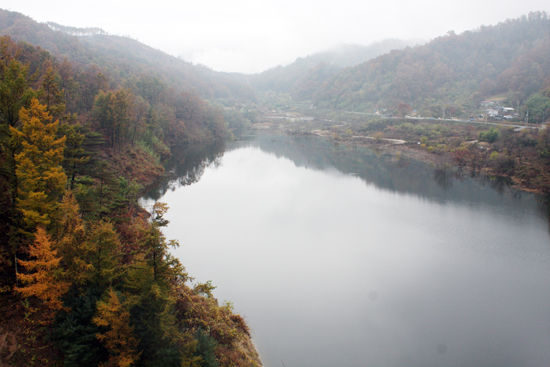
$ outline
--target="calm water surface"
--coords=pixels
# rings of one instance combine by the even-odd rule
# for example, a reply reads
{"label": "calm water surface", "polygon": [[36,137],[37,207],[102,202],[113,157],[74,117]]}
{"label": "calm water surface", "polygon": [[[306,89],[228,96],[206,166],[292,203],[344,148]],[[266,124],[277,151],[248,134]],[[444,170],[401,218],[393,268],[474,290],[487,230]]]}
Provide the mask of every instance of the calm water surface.
{"label": "calm water surface", "polygon": [[150,194],[149,203],[155,199],[169,203],[167,237],[180,239],[181,247],[174,251],[197,282],[213,281],[216,298],[233,302],[237,313],[245,315],[265,367],[341,366],[548,366],[550,362],[550,241],[547,209],[532,195],[511,192],[502,181],[476,181],[445,171],[435,171],[426,165],[388,156],[379,156],[365,148],[345,148],[321,140],[262,134],[251,141],[184,151],[168,167],[173,177]]}

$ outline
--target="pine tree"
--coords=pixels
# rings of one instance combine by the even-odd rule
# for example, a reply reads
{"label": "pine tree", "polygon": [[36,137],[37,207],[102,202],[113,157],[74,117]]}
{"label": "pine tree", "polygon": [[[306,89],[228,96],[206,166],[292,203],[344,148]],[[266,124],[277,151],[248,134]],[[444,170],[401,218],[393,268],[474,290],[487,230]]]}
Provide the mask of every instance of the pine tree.
{"label": "pine tree", "polygon": [[98,366],[100,362],[108,360],[108,352],[97,338],[97,334],[104,330],[92,323],[92,320],[96,313],[96,305],[100,298],[102,293],[97,287],[90,285],[83,292],[73,287],[64,298],[64,305],[71,309],[68,311],[61,310],[56,316],[56,321],[54,325],[53,338],[55,345],[61,352],[63,356],[63,367]]}
{"label": "pine tree", "polygon": [[86,234],[83,221],[81,217],[78,204],[72,192],[68,191],[64,196],[60,205],[60,210],[62,214],[59,220],[59,229],[58,234],[59,240],[57,246],[59,252],[63,259],[62,263],[66,272],[67,279],[71,279],[72,283],[80,284],[84,283],[88,278],[90,271],[93,267],[87,260],[91,249],[88,243],[85,239]]}
{"label": "pine tree", "polygon": [[91,250],[89,260],[92,266],[90,271],[92,272],[91,277],[98,286],[106,286],[111,284],[121,273],[117,256],[117,251],[121,246],[119,238],[111,222],[103,220],[93,226],[89,235],[88,244]]}
{"label": "pine tree", "polygon": [[42,95],[43,104],[46,106],[47,111],[51,114],[53,118],[58,119],[64,114],[66,107],[64,91],[59,89],[59,84],[56,79],[56,74],[54,71],[53,67],[49,66],[46,71],[41,84],[42,88],[40,91]]}
{"label": "pine tree", "polygon": [[73,191],[75,183],[76,176],[80,168],[89,161],[91,153],[86,151],[84,148],[85,133],[83,133],[83,127],[79,124],[72,125],[65,123],[59,126],[58,131],[58,135],[67,137],[66,138],[64,153],[63,166],[68,177],[69,183],[69,189]]}
{"label": "pine tree", "polygon": [[15,58],[10,49],[15,46],[9,37],[2,37],[0,40],[0,121],[2,125],[15,126],[19,118],[19,112],[21,107],[27,106],[31,100],[36,94],[30,87],[30,79],[28,75],[28,68]]}
{"label": "pine tree", "polygon": [[57,139],[56,135],[58,123],[54,122],[44,106],[39,104],[38,99],[32,99],[30,109],[21,108],[20,117],[22,125],[20,130],[10,126],[12,137],[12,143],[20,147],[20,153],[15,155],[16,173],[18,184],[17,202],[16,206],[23,216],[22,230],[28,237],[37,225],[41,225],[47,228],[51,222],[51,217],[58,208],[58,200],[63,193],[66,182],[66,176],[60,165],[63,159],[63,152],[65,141],[65,137]]}
{"label": "pine tree", "polygon": [[[0,268],[2,272],[1,276],[0,289],[8,289],[15,280],[15,266],[14,255],[20,243],[20,234],[16,229],[20,219],[20,214],[15,207],[17,194],[17,185],[15,155],[15,150],[11,143],[11,136],[10,127],[15,126],[19,118],[20,107],[29,105],[31,99],[36,93],[29,87],[31,80],[28,75],[28,68],[16,59],[18,52],[18,46],[6,35],[0,39],[0,234]],[[4,287],[2,283],[11,284]]]}
{"label": "pine tree", "polygon": [[115,92],[110,91],[106,93],[100,91],[96,97],[94,103],[94,109],[93,111],[94,117],[104,132],[109,138],[111,148],[120,151],[127,141],[129,137],[130,119],[130,115],[132,108],[131,104],[134,98],[132,94],[122,89]]}
{"label": "pine tree", "polygon": [[164,217],[168,209],[167,203],[156,202],[153,206],[152,213],[152,221],[145,245],[147,253],[148,264],[153,270],[154,281],[163,282],[172,276],[170,275],[176,275],[173,271],[180,268],[177,260],[170,256],[167,250],[171,247],[178,247],[179,243],[175,240],[167,241],[160,229],[170,223]]}

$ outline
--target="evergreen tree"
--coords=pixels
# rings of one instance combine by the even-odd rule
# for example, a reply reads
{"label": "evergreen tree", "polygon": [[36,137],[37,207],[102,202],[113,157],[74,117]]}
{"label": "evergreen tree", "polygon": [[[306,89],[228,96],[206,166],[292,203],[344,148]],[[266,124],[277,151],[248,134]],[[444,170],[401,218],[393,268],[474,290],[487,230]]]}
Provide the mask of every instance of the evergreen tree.
{"label": "evergreen tree", "polygon": [[43,104],[46,106],[47,111],[51,114],[54,119],[58,119],[61,118],[65,111],[66,107],[64,91],[59,89],[59,84],[57,80],[56,80],[59,76],[54,73],[53,67],[49,66],[46,71],[41,84],[41,92]]}
{"label": "evergreen tree", "polygon": [[19,118],[19,112],[21,107],[28,106],[31,100],[36,94],[30,87],[31,80],[28,75],[28,67],[22,64],[10,51],[14,45],[9,37],[2,37],[0,40],[0,123],[6,128],[1,132],[5,135],[10,134],[6,126],[15,126]]}
{"label": "evergreen tree", "polygon": [[75,186],[76,177],[81,167],[89,161],[91,153],[86,151],[84,148],[84,143],[85,135],[83,132],[83,127],[79,124],[71,125],[66,123],[60,125],[58,129],[58,135],[66,138],[65,144],[63,164],[62,164],[68,177],[68,185],[70,190],[73,190]]}
{"label": "evergreen tree", "polygon": [[175,240],[167,241],[159,228],[166,226],[170,222],[164,218],[164,216],[168,209],[167,203],[156,202],[153,206],[151,227],[146,240],[146,257],[148,260],[148,264],[153,270],[154,281],[165,281],[171,276],[174,270],[179,268],[177,259],[172,258],[168,252],[169,247],[178,247],[179,243]]}
{"label": "evergreen tree", "polygon": [[98,121],[106,136],[109,136],[110,147],[120,151],[127,141],[129,137],[130,125],[130,115],[132,108],[130,104],[134,97],[127,91],[122,89],[114,92],[110,91],[106,93],[100,91],[96,97],[94,103],[94,118]]}
{"label": "evergreen tree", "polygon": [[89,261],[92,266],[90,269],[91,273],[91,279],[99,286],[104,286],[111,285],[116,278],[120,276],[122,272],[119,266],[118,256],[117,252],[121,245],[119,238],[111,222],[102,220],[93,226],[89,234],[88,243],[90,247],[90,256]]}
{"label": "evergreen tree", "polygon": [[16,263],[13,259],[18,247],[20,234],[17,230],[17,226],[20,221],[20,214],[15,208],[17,193],[17,185],[15,155],[15,150],[11,142],[12,133],[9,128],[15,126],[19,119],[19,111],[22,106],[27,106],[35,93],[30,87],[31,80],[28,76],[28,67],[22,64],[16,57],[18,52],[15,44],[8,36],[0,38],[0,234],[0,268],[3,273],[0,288],[10,287],[15,280],[15,269]]}
{"label": "evergreen tree", "polygon": [[197,351],[203,360],[202,367],[218,367],[218,363],[216,359],[215,353],[215,349],[218,344],[214,338],[213,338],[206,332],[201,328],[199,328],[196,333],[195,336],[198,342]]}
{"label": "evergreen tree", "polygon": [[65,297],[65,310],[61,310],[58,315],[54,324],[53,339],[56,347],[63,353],[63,367],[97,366],[108,359],[108,352],[97,338],[97,334],[103,331],[91,321],[96,313],[96,304],[103,293],[98,287],[88,284],[84,292],[81,293],[80,287],[72,287]]}
{"label": "evergreen tree", "polygon": [[85,241],[85,230],[83,221],[80,215],[78,204],[72,192],[68,191],[64,196],[60,205],[60,210],[63,216],[59,219],[58,242],[57,247],[62,258],[62,264],[65,270],[67,278],[77,284],[83,284],[87,279],[93,266],[87,261],[88,255],[91,250],[87,241]]}

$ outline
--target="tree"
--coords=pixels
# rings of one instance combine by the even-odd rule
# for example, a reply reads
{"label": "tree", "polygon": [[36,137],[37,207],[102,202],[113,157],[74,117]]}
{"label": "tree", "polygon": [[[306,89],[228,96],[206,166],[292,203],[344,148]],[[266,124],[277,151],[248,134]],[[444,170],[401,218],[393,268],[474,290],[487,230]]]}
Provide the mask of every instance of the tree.
{"label": "tree", "polygon": [[473,134],[475,131],[475,129],[473,125],[470,124],[466,126],[467,141],[468,140],[470,140],[473,135]]}
{"label": "tree", "polygon": [[97,337],[105,346],[109,352],[110,356],[108,362],[101,366],[108,367],[129,367],[135,364],[138,359],[140,354],[137,349],[138,345],[138,341],[134,335],[134,329],[130,324],[130,314],[125,308],[118,295],[112,288],[109,288],[105,298],[97,303],[97,314],[93,319],[93,323],[98,326],[102,327],[107,330],[102,333],[98,333]]}
{"label": "tree", "polygon": [[98,287],[92,285],[88,285],[83,292],[75,287],[70,290],[64,298],[66,307],[70,308],[68,311],[62,310],[56,315],[56,320],[53,326],[53,340],[57,348],[62,352],[63,358],[63,367],[98,366],[101,361],[106,361],[109,356],[106,349],[97,338],[97,334],[103,330],[92,322],[96,312],[96,305],[102,294]]}
{"label": "tree", "polygon": [[80,168],[89,161],[90,155],[84,148],[84,144],[85,134],[80,132],[84,129],[80,124],[70,125],[66,123],[60,125],[58,129],[58,135],[65,136],[66,139],[64,153],[63,166],[68,177],[69,181],[69,189],[73,191],[76,178],[79,168]]}
{"label": "tree", "polygon": [[540,93],[549,98],[550,98],[550,76],[547,76],[544,81],[542,86],[540,90]]}
{"label": "tree", "polygon": [[[12,143],[12,134],[9,128],[16,125],[19,119],[19,110],[24,106],[28,106],[32,97],[36,94],[30,87],[31,79],[28,75],[28,66],[24,65],[16,58],[19,52],[17,45],[7,36],[0,38],[0,234],[0,268],[7,274],[13,275],[16,263],[12,260],[20,242],[20,233],[16,228],[20,221],[20,213],[15,207],[17,199],[17,184],[15,154],[15,148]],[[15,281],[15,276],[9,276],[9,283]]]}
{"label": "tree", "polygon": [[61,301],[62,296],[69,290],[70,283],[61,280],[63,273],[60,264],[61,258],[57,256],[57,251],[52,246],[50,239],[44,227],[38,226],[34,242],[29,249],[29,253],[31,260],[26,261],[18,260],[18,263],[26,269],[29,273],[18,273],[17,278],[24,285],[14,289],[25,297],[29,297],[34,296],[41,300],[46,309],[46,322],[51,322],[55,312],[63,309],[63,305]]}
{"label": "tree", "polygon": [[138,96],[133,98],[131,105],[133,105],[132,116],[133,123],[130,140],[133,147],[135,141],[138,130],[142,128],[144,118],[148,109],[149,109],[149,104],[140,96]]}
{"label": "tree", "polygon": [[544,122],[544,119],[550,116],[547,116],[547,110],[550,110],[550,99],[544,95],[540,93],[535,93],[528,98],[523,109],[524,113],[528,113],[530,123],[531,122]]}
{"label": "tree", "polygon": [[132,109],[130,104],[133,99],[133,95],[127,91],[122,89],[115,92],[110,91],[106,93],[100,91],[96,97],[94,103],[94,116],[105,133],[109,137],[111,149],[121,149],[129,138],[130,116]]}
{"label": "tree", "polygon": [[20,153],[15,155],[16,169],[16,174],[18,182],[17,208],[23,215],[22,231],[28,236],[38,224],[47,228],[50,224],[52,214],[58,209],[58,200],[64,192],[66,181],[66,177],[61,166],[65,141],[65,137],[57,139],[56,135],[58,122],[53,122],[44,105],[40,105],[37,99],[32,99],[30,109],[21,108],[20,117],[22,125],[20,130],[10,126],[12,137],[12,143],[20,147]]}
{"label": "tree", "polygon": [[46,106],[48,112],[56,119],[60,118],[65,111],[66,107],[64,92],[59,89],[59,84],[56,79],[56,76],[54,72],[53,67],[49,66],[47,69],[42,81],[42,88],[40,91],[42,95],[43,104]]}
{"label": "tree", "polygon": [[0,122],[9,126],[14,126],[19,118],[19,111],[21,107],[28,105],[31,100],[36,94],[29,86],[31,81],[28,75],[28,67],[24,65],[13,56],[10,50],[14,45],[9,37],[2,37],[0,40]]}
{"label": "tree", "polygon": [[91,270],[93,273],[92,278],[98,286],[102,286],[111,285],[114,280],[120,275],[121,271],[117,267],[119,263],[117,255],[117,251],[120,246],[120,240],[111,222],[103,220],[93,226],[90,233],[88,241],[91,248],[89,260],[92,266]]}
{"label": "tree", "polygon": [[153,205],[152,214],[152,221],[146,242],[146,247],[148,263],[152,268],[155,282],[165,280],[169,275],[173,269],[178,267],[178,263],[177,259],[172,258],[168,252],[168,247],[178,247],[179,245],[176,240],[167,241],[165,237],[162,234],[160,228],[165,226],[170,222],[164,218],[164,216],[169,208],[166,203],[157,202]]}
{"label": "tree", "polygon": [[495,88],[495,84],[493,81],[488,78],[487,78],[480,83],[479,89],[480,93],[484,96],[488,96],[492,94]]}
{"label": "tree", "polygon": [[488,141],[486,142],[492,143],[496,142],[499,138],[500,134],[499,130],[494,127],[491,127],[490,130],[483,132],[482,131],[479,135],[479,140],[484,141]]}
{"label": "tree", "polygon": [[72,192],[68,191],[64,196],[60,205],[60,210],[62,215],[59,221],[58,237],[59,239],[57,247],[63,260],[62,261],[65,271],[66,277],[76,284],[82,284],[87,280],[89,271],[93,266],[86,260],[91,249],[85,238],[86,235],[83,221],[81,217],[78,204]]}

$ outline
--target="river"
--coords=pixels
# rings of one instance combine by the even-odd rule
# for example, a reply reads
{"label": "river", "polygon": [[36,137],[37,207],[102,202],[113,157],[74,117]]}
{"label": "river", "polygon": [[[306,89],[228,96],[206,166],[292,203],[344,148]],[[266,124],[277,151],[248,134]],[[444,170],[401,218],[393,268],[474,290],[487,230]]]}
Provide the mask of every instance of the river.
{"label": "river", "polygon": [[535,195],[510,190],[504,181],[473,179],[450,170],[435,170],[426,164],[379,153],[363,147],[347,147],[316,138],[261,134],[246,141],[181,150],[166,167],[171,176],[141,201],[148,206],[156,199],[169,204],[167,238],[179,239],[181,246],[174,251],[196,282],[211,280],[217,288],[213,294],[219,301],[230,300],[248,322],[257,348],[266,367],[393,366],[538,366],[547,366],[550,359],[550,243],[548,209]]}

